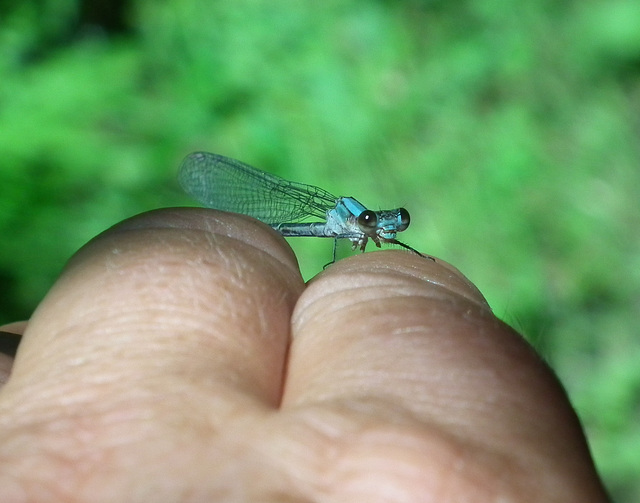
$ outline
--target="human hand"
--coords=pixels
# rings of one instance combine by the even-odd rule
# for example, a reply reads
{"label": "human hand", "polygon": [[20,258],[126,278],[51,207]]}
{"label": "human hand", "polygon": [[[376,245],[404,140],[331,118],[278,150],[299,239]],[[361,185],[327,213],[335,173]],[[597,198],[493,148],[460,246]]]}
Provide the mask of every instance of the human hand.
{"label": "human hand", "polygon": [[607,498],[594,468],[578,420],[553,373],[518,334],[494,317],[477,289],[450,266],[401,251],[367,253],[338,262],[304,285],[291,250],[277,233],[248,217],[200,209],[173,209],[147,213],[124,222],[96,238],[76,254],[29,321],[8,382],[0,392],[0,501],[5,502],[358,502],[605,502]]}

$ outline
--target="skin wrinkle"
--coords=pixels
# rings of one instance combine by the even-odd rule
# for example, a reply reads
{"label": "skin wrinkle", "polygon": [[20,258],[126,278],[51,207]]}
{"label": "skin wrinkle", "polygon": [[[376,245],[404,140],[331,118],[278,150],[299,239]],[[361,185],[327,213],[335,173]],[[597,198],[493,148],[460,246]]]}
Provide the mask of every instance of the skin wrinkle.
{"label": "skin wrinkle", "polygon": [[[422,488],[418,492],[431,501],[450,501],[452,495],[439,489],[440,485],[436,481],[446,473],[446,461],[441,468],[443,459],[449,459],[452,446],[462,456],[469,457],[470,446],[452,437],[445,441],[435,438],[432,433],[420,426],[420,421],[412,423],[416,417],[401,409],[393,411],[397,421],[382,429],[365,425],[357,431],[352,431],[337,444],[343,446],[326,465],[331,467],[331,474],[326,476],[326,491],[332,492],[332,487],[340,487],[347,491],[359,480],[363,478],[364,485],[354,493],[363,499],[363,489],[368,495],[367,501],[396,501],[388,491],[392,488],[410,487],[418,483]],[[377,413],[372,413],[371,402],[363,402],[358,412],[376,417]],[[407,450],[415,455],[414,462],[408,465],[406,471],[399,468],[408,462]],[[397,470],[402,480],[392,481]],[[380,410],[388,417],[389,406]],[[357,402],[350,401],[348,405],[352,409]],[[446,437],[447,433],[443,429],[440,433]],[[416,492],[414,487],[407,495]],[[459,476],[456,485],[461,485]],[[394,456],[394,451],[398,451],[398,456]],[[341,492],[343,499],[346,493]]]}
{"label": "skin wrinkle", "polygon": [[[314,295],[305,293],[301,298],[294,311],[292,317],[293,334],[295,335],[298,331],[312,320],[321,317],[330,318],[334,315],[364,305],[369,302],[385,301],[381,297],[381,291],[374,291],[367,287],[357,286],[326,291],[323,284],[322,296]],[[339,302],[327,303],[327,297],[340,298]],[[400,295],[408,297],[413,296],[412,292],[405,295]],[[388,288],[384,293],[388,293]]]}
{"label": "skin wrinkle", "polygon": [[[246,261],[235,255],[223,253],[219,253],[217,259],[214,260],[202,258],[199,266],[205,263],[214,265],[216,267],[221,267],[225,273],[223,278],[230,281],[231,288],[218,285],[224,287],[219,289],[226,298],[226,303],[230,305],[236,305],[238,293],[237,290],[242,291],[245,298],[260,297],[265,287],[262,287],[257,290],[251,281],[246,280],[247,277],[252,278],[255,273],[255,269],[248,265]],[[258,324],[261,328],[258,332],[263,333],[267,333],[268,324],[266,316],[265,310],[258,301],[256,312],[258,316]],[[245,319],[244,315],[231,308],[226,311],[233,317],[232,321]],[[283,305],[287,303],[289,296],[283,291],[277,298],[280,300],[274,304],[278,305]],[[211,240],[211,244],[216,246],[221,239],[214,234],[207,233],[204,234]],[[208,232],[212,227],[207,225]],[[254,248],[256,252],[261,250]]]}
{"label": "skin wrinkle", "polygon": [[[396,281],[405,281],[412,282],[416,280],[425,288],[430,284],[440,286],[452,292],[457,293],[468,299],[481,304],[488,308],[487,302],[475,286],[453,266],[439,259],[437,265],[431,261],[424,263],[423,259],[411,254],[407,254],[402,258],[406,259],[401,266],[392,268],[385,262],[377,261],[372,264],[363,264],[363,261],[353,263],[356,267],[349,267],[349,276],[359,273],[363,273],[369,282],[383,281],[384,277],[391,276]],[[385,254],[394,252],[383,251],[378,253]],[[340,269],[333,269],[334,273]],[[338,263],[333,267],[339,267]],[[324,278],[320,274],[319,279]]]}
{"label": "skin wrinkle", "polygon": [[[368,287],[356,286],[333,291],[329,294],[324,292],[324,296],[309,301],[305,296],[301,297],[301,302],[307,301],[303,309],[303,315],[299,315],[298,306],[292,315],[293,336],[302,331],[319,317],[330,319],[341,315],[346,312],[350,313],[348,320],[358,319],[358,311],[366,312],[370,320],[372,313],[377,313],[386,318],[393,315],[393,310],[388,307],[394,301],[403,301],[403,307],[406,301],[425,299],[420,308],[439,313],[443,305],[457,306],[464,301],[455,294],[449,296],[445,290],[445,295],[438,295],[439,292],[416,290],[412,287],[406,288],[402,285],[396,289],[394,284],[394,288],[378,288],[372,289]],[[389,332],[392,336],[397,329],[406,325],[406,319],[393,317],[394,322],[389,324]],[[328,297],[337,300],[326,305]],[[431,329],[424,334],[430,333],[434,329]]]}
{"label": "skin wrinkle", "polygon": [[237,214],[231,214],[210,209],[196,208],[169,208],[153,212],[146,213],[144,219],[133,217],[115,226],[107,232],[123,232],[142,229],[152,230],[169,229],[201,231],[210,238],[215,250],[224,240],[229,239],[242,243],[242,249],[249,247],[271,256],[290,270],[297,273],[297,259],[289,246],[282,246],[286,241],[279,233],[249,216]]}
{"label": "skin wrinkle", "polygon": [[[367,298],[391,298],[395,296],[417,296],[435,299],[449,299],[453,301],[460,296],[466,300],[470,300],[488,310],[484,297],[477,300],[475,288],[470,292],[461,291],[458,287],[453,291],[445,283],[426,282],[422,279],[409,275],[400,276],[388,274],[380,275],[374,274],[375,267],[363,273],[349,273],[348,281],[332,279],[328,274],[322,275],[311,283],[297,305],[293,315],[292,322],[294,326],[301,322],[298,316],[299,311],[305,312],[310,308],[306,305],[319,298],[320,303],[318,309],[322,309],[325,315],[334,313],[327,313],[323,300],[334,295],[340,295],[343,300],[335,304],[335,310],[347,309],[360,302],[363,296],[363,292],[367,292]],[[436,285],[436,288],[429,288],[429,284]],[[351,297],[355,300],[350,302]]]}

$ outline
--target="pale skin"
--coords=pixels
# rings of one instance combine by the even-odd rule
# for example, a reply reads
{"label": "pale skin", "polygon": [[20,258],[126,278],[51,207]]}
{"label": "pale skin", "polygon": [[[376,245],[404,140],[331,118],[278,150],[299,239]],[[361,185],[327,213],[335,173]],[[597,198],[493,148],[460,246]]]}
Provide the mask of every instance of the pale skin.
{"label": "pale skin", "polygon": [[591,459],[579,422],[555,376],[518,333],[495,318],[477,289],[451,266],[400,250],[366,253],[337,262],[305,286],[290,248],[275,231],[247,217],[199,209],[167,209],[140,215],[105,232],[76,254],[27,323],[4,327],[5,331],[24,334],[16,359],[1,360],[9,377],[0,394],[0,502],[39,502],[336,502],[604,502],[608,501]]}

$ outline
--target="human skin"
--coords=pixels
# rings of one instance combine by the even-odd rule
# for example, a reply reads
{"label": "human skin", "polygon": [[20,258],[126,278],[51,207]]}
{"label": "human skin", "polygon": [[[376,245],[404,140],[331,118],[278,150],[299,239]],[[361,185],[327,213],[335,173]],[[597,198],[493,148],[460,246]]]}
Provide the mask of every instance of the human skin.
{"label": "human skin", "polygon": [[[579,421],[554,374],[519,334],[496,318],[477,289],[452,266],[398,250],[361,254],[331,265],[305,286],[292,251],[276,232],[248,217],[201,209],[166,209],[139,215],[101,234],[76,254],[28,321],[10,376],[0,393],[0,502],[320,502],[606,502],[607,497],[592,462]],[[16,324],[5,329],[21,334],[25,326]]]}

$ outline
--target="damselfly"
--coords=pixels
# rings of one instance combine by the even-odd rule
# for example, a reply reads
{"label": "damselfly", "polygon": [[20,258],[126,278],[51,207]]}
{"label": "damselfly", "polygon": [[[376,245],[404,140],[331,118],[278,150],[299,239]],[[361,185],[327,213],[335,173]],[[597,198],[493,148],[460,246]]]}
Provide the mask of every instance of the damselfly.
{"label": "damselfly", "polygon": [[[335,263],[337,240],[343,238],[350,239],[353,249],[364,251],[369,238],[379,247],[381,243],[394,243],[425,258],[434,259],[395,239],[397,233],[406,230],[410,222],[409,212],[403,208],[374,211],[368,209],[353,197],[337,197],[318,187],[285,180],[236,160],[216,154],[204,152],[195,152],[186,157],[182,163],[179,174],[179,181],[186,192],[207,207],[225,211],[249,215],[269,225],[284,236],[291,237],[309,236],[334,238],[333,259]],[[322,220],[315,222],[304,222],[314,217]]]}

